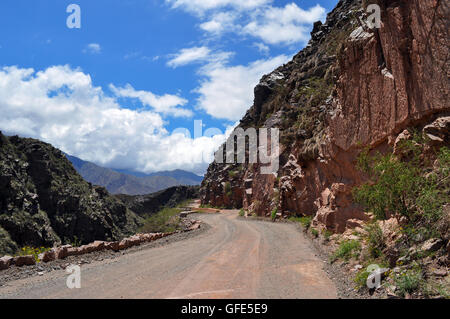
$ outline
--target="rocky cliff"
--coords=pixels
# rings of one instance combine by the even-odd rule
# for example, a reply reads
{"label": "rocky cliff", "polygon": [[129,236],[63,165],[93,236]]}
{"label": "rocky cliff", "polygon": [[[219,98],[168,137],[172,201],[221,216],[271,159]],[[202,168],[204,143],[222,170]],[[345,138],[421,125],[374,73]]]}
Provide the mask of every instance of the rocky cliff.
{"label": "rocky cliff", "polygon": [[137,229],[140,219],[116,198],[110,196],[104,188],[93,186],[82,179],[62,152],[38,140],[3,136],[0,131],[0,253],[15,253],[17,249],[26,245],[51,247],[55,244],[76,242],[89,243],[95,240],[117,240],[132,233]]}
{"label": "rocky cliff", "polygon": [[373,0],[381,9],[381,28],[370,29],[360,21],[365,20],[366,1],[340,0],[335,9],[329,13],[325,23],[317,22],[314,26],[309,44],[288,63],[262,78],[255,90],[254,103],[240,123],[241,128],[278,127],[281,133],[280,168],[277,175],[261,175],[260,170],[261,164],[211,164],[205,177],[201,190],[202,203],[218,206],[242,208],[261,216],[269,216],[274,209],[285,216],[296,215],[313,215],[315,227],[343,233],[356,220],[367,220],[368,216],[352,199],[352,189],[367,180],[363,173],[356,168],[356,159],[362,148],[384,152],[392,151],[399,136],[406,128],[425,130],[431,140],[441,145],[449,145],[449,60],[450,44],[449,37],[450,10],[448,1],[430,0]]}

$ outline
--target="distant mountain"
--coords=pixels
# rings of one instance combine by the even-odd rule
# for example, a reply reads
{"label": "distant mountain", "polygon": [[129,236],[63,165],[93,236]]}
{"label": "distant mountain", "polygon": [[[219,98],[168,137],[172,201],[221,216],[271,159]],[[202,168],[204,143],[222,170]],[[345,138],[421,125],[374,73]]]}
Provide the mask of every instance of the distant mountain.
{"label": "distant mountain", "polygon": [[87,181],[93,184],[106,187],[109,192],[113,194],[138,195],[144,195],[160,191],[174,186],[185,185],[192,186],[201,184],[203,177],[193,174],[193,173],[181,170],[170,171],[147,174],[123,170],[116,170],[102,167],[90,162],[84,161],[74,156],[66,155],[80,175]]}
{"label": "distant mountain", "polygon": [[164,171],[148,174],[136,172],[125,170],[118,170],[114,170],[114,171],[128,175],[139,177],[151,177],[160,176],[169,177],[173,178],[177,180],[183,185],[193,186],[196,185],[200,185],[203,179],[203,177],[195,174],[191,172],[183,171],[185,170]]}
{"label": "distant mountain", "polygon": [[48,144],[34,139],[4,136],[0,131],[0,257],[4,254],[14,254],[23,246],[42,247],[51,247],[55,244],[69,244],[79,240],[83,245],[96,240],[119,240],[136,232],[143,220],[131,211],[119,200],[110,194],[102,187],[90,185],[79,175],[61,151]]}

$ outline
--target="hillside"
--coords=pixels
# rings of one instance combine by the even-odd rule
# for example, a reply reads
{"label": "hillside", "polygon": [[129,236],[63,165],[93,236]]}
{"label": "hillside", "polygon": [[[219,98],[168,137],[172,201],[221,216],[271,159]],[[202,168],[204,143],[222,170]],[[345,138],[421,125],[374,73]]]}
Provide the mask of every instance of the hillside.
{"label": "hillside", "polygon": [[[449,38],[450,9],[448,1],[376,0],[381,9],[381,29],[371,29],[361,23],[368,17],[364,9],[368,2],[357,0],[341,0],[323,23],[316,21],[309,44],[289,62],[263,77],[255,89],[254,102],[236,129],[261,128],[280,128],[280,169],[274,175],[261,174],[262,164],[211,164],[201,187],[202,204],[218,207],[242,208],[250,215],[301,220],[315,237],[321,237],[327,245],[336,245],[335,260],[343,259],[362,270],[359,278],[367,277],[364,266],[375,264],[396,268],[397,274],[391,274],[401,297],[415,292],[417,297],[431,293],[422,286],[422,281],[446,276],[450,258],[450,184],[448,176],[450,168],[450,112],[449,95],[450,83]],[[416,286],[402,289],[403,280],[410,280]]]}
{"label": "hillside", "polygon": [[143,195],[152,193],[175,186],[182,185],[200,185],[203,178],[192,173],[180,170],[162,172],[158,172],[150,174],[137,173],[123,170],[116,170],[102,167],[90,162],[84,161],[76,157],[67,155],[67,157],[72,163],[79,174],[87,181],[95,185],[106,187],[109,192],[113,194]]}
{"label": "hillside", "polygon": [[7,137],[0,133],[0,254],[6,253],[11,254],[15,253],[17,249],[26,245],[37,247],[50,247],[55,244],[79,242],[84,243],[89,243],[95,240],[116,240],[133,233],[139,227],[140,219],[117,199],[109,195],[105,188],[90,185],[78,174],[62,152],[45,143],[32,139],[27,139],[16,137]]}
{"label": "hillside", "polygon": [[172,208],[188,200],[198,198],[199,192],[199,186],[175,186],[152,194],[135,196],[125,195],[116,195],[127,207],[140,216],[147,216],[156,213],[164,208]]}
{"label": "hillside", "polygon": [[[399,139],[404,137],[401,133],[408,129],[424,130],[431,138],[436,149],[448,145],[449,82],[448,39],[449,6],[442,3],[415,1],[377,1],[385,13],[383,28],[364,31],[355,18],[362,14],[361,0],[341,0],[333,11],[329,13],[325,24],[316,22],[310,43],[288,63],[262,78],[255,90],[254,104],[240,122],[239,128],[262,127],[280,129],[280,169],[277,176],[260,174],[260,165],[227,165],[211,163],[201,188],[203,203],[218,206],[245,208],[259,215],[268,215],[275,207],[285,215],[305,214],[315,216],[316,225],[343,233],[349,219],[367,220],[363,210],[354,205],[351,195],[352,188],[363,183],[367,178],[357,167],[357,158],[364,148],[385,153],[393,150]],[[228,182],[230,192],[225,190]]]}

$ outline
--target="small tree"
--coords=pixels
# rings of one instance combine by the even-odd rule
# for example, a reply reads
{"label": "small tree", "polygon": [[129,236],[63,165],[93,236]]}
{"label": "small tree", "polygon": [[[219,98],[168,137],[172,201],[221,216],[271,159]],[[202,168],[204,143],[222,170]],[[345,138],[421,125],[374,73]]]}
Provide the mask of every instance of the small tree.
{"label": "small tree", "polygon": [[397,217],[405,216],[413,224],[422,228],[425,232],[430,233],[436,222],[441,216],[443,205],[448,202],[449,182],[450,151],[446,146],[440,149],[434,169],[431,173],[428,165],[424,165],[421,157],[422,143],[413,140],[404,143],[403,148],[407,155],[408,159],[402,160],[391,154],[383,156],[379,154],[370,157],[367,150],[362,152],[358,159],[358,167],[370,176],[370,181],[360,187],[354,189],[354,199],[374,214],[377,219],[385,220],[388,212]]}

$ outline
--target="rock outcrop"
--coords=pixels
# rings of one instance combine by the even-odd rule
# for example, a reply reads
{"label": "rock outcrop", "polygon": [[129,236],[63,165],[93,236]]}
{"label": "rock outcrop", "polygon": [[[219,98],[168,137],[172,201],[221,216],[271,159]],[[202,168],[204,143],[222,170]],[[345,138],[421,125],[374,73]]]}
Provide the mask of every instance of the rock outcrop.
{"label": "rock outcrop", "polygon": [[363,147],[383,152],[391,152],[406,129],[413,128],[421,130],[437,143],[448,145],[450,140],[448,127],[450,74],[448,54],[450,47],[449,33],[450,9],[448,2],[436,0],[375,0],[381,9],[381,29],[371,29],[361,23],[365,13],[364,2],[357,0],[340,0],[335,9],[329,13],[325,23],[315,23],[310,43],[289,62],[263,78],[255,90],[254,104],[241,121],[239,127],[245,129],[252,127],[277,127],[281,130],[280,169],[277,175],[261,175],[260,164],[211,164],[205,177],[201,190],[202,203],[217,206],[244,208],[260,216],[269,215],[275,208],[284,215],[314,215],[313,226],[343,233],[347,227],[370,218],[352,199],[352,189],[366,181],[366,177],[356,168],[356,160]]}
{"label": "rock outcrop", "polygon": [[88,243],[97,240],[118,240],[134,232],[139,227],[140,219],[122,203],[117,199],[109,195],[106,189],[94,186],[84,181],[66,158],[63,153],[50,145],[33,139],[27,139],[16,137],[7,137],[0,133],[0,254],[5,253],[14,254],[19,247],[28,245],[36,247],[40,246],[51,247],[56,244],[77,242]]}

